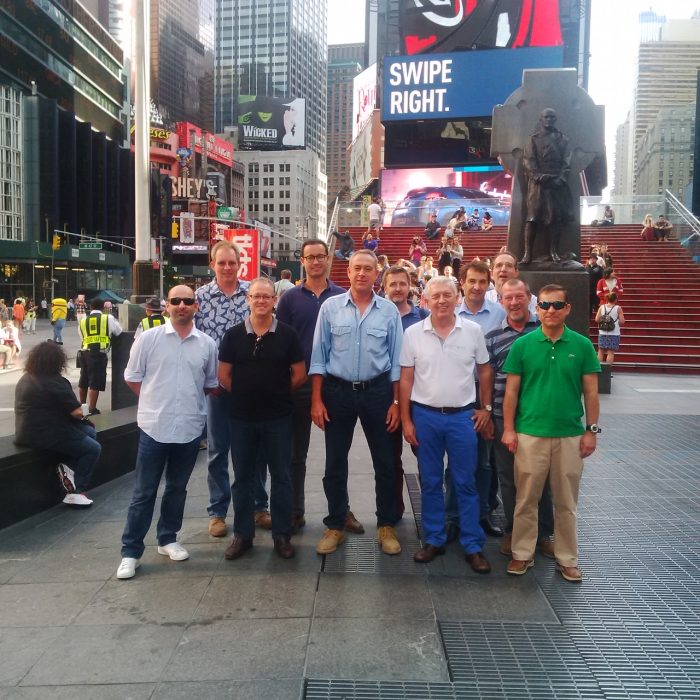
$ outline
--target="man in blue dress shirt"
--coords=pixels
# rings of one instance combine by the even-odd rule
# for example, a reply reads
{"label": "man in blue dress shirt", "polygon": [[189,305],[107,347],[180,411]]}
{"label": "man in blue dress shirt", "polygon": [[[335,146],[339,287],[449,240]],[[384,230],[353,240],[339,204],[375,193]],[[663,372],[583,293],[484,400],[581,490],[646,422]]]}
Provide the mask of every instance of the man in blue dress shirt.
{"label": "man in blue dress shirt", "polygon": [[347,293],[330,298],[321,307],[315,330],[309,374],[312,382],[311,415],[313,422],[325,432],[326,460],[323,482],[328,505],[328,516],[323,520],[327,528],[317,547],[318,554],[331,554],[344,539],[344,529],[348,500],[348,456],[356,423],[359,418],[371,452],[375,478],[378,538],[382,551],[388,554],[399,554],[401,549],[394,527],[398,519],[395,494],[395,482],[392,433],[399,428],[398,383],[400,375],[399,359],[402,337],[401,319],[396,305],[372,292],[377,275],[377,258],[371,251],[361,250],[353,253],[348,266],[350,288]]}

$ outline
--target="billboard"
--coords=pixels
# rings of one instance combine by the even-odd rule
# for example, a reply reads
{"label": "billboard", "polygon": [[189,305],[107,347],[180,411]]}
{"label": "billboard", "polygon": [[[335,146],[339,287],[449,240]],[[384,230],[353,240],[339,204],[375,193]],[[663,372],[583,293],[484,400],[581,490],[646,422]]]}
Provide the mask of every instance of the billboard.
{"label": "billboard", "polygon": [[251,150],[282,150],[288,148],[303,148],[305,144],[305,100],[301,98],[286,99],[263,96],[242,95],[238,96],[238,141],[240,149]]}
{"label": "billboard", "polygon": [[374,64],[353,78],[353,103],[352,142],[356,139],[365,123],[371,118],[373,111],[377,105],[377,65]]}
{"label": "billboard", "polygon": [[370,118],[364,125],[355,141],[348,147],[349,157],[349,184],[352,192],[362,189],[373,179],[378,177],[379,173],[384,128],[379,119],[379,110],[374,110]]}
{"label": "billboard", "polygon": [[404,53],[411,55],[439,52],[470,51],[481,49],[563,46],[560,0],[403,0],[401,4],[400,21],[401,40]]}
{"label": "billboard", "polygon": [[232,167],[233,161],[233,146],[228,141],[210,133],[203,133],[201,129],[193,124],[188,122],[178,122],[176,125],[176,132],[178,136],[183,153],[181,157],[187,157],[190,153],[185,151],[191,144],[193,140],[196,153],[201,153],[204,147],[206,151],[207,157],[229,167]]}
{"label": "billboard", "polygon": [[503,102],[522,82],[523,68],[558,68],[562,66],[563,52],[561,47],[527,48],[517,51],[489,50],[407,57],[386,57],[384,63],[382,112],[382,122],[424,119],[454,119],[490,115],[495,105]]}
{"label": "billboard", "polygon": [[250,281],[260,276],[260,232],[255,229],[243,228],[228,228],[221,224],[216,224],[216,230],[212,230],[212,245],[221,240],[233,241],[238,247],[240,252],[240,264],[238,272],[238,280]]}

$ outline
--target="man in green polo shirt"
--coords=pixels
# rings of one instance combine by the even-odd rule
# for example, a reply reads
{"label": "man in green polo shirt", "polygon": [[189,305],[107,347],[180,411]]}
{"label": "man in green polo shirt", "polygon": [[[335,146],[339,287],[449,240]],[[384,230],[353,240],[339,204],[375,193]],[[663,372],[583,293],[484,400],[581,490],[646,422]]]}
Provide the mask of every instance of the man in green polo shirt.
{"label": "man in green polo shirt", "polygon": [[[507,376],[503,408],[504,426],[502,441],[515,456],[516,501],[512,539],[512,559],[507,568],[508,575],[523,575],[532,567],[538,532],[538,504],[548,476],[555,508],[554,553],[558,570],[566,581],[582,581],[577,559],[576,515],[579,485],[583,469],[583,459],[595,451],[599,417],[598,376],[600,364],[590,340],[566,327],[565,322],[571,310],[565,287],[548,285],[539,290],[537,311],[541,324],[540,328],[516,340],[509,353],[503,369]],[[585,409],[586,427],[580,422]]]}

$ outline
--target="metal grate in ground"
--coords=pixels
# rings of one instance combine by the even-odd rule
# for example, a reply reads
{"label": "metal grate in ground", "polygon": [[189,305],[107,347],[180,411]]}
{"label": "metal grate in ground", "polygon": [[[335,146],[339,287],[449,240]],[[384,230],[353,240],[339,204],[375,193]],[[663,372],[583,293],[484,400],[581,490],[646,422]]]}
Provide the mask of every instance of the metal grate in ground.
{"label": "metal grate in ground", "polygon": [[419,478],[418,474],[410,473],[405,473],[404,476],[414,517],[418,539],[423,540],[422,521],[422,513],[421,494]]}
{"label": "metal grate in ground", "polygon": [[458,684],[443,682],[430,682],[408,681],[404,682],[388,681],[321,680],[309,679],[306,683],[304,698],[309,700],[466,700],[476,696],[467,694],[466,689],[460,688]]}
{"label": "metal grate in ground", "polygon": [[322,571],[329,573],[369,573],[381,575],[394,575],[401,574],[426,575],[425,567],[413,561],[413,555],[421,546],[416,539],[401,538],[402,553],[395,556],[388,556],[382,553],[375,537],[353,537],[348,539],[330,556],[325,556]]}

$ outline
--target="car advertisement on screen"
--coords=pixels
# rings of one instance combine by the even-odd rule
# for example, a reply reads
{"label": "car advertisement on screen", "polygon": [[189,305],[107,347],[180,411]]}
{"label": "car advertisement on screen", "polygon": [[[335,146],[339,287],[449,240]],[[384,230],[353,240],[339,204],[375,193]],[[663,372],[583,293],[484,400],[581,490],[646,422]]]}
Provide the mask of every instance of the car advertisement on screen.
{"label": "car advertisement on screen", "polygon": [[402,0],[400,7],[400,31],[404,53],[410,55],[501,48],[546,47],[561,46],[563,42],[560,12],[560,0]]}
{"label": "car advertisement on screen", "polygon": [[305,100],[301,98],[284,99],[264,96],[240,95],[238,99],[238,135],[239,149],[248,150],[282,150],[288,148],[303,148],[305,144]]}
{"label": "car advertisement on screen", "polygon": [[385,204],[385,225],[398,226],[420,226],[427,223],[430,215],[436,212],[438,222],[444,227],[460,207],[470,214],[477,208],[481,217],[488,210],[494,226],[506,226],[509,219],[511,192],[511,176],[498,165],[446,168],[411,168],[382,170],[380,184],[381,197]]}

